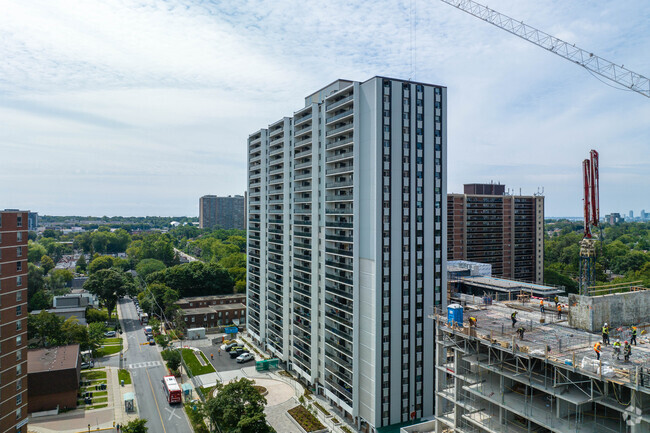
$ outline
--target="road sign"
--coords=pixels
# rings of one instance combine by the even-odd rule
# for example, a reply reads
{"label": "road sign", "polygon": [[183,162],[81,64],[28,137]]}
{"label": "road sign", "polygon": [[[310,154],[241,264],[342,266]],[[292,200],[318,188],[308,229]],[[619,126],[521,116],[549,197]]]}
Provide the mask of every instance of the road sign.
{"label": "road sign", "polygon": [[224,332],[227,334],[234,334],[238,333],[238,327],[234,326],[232,327],[225,327]]}

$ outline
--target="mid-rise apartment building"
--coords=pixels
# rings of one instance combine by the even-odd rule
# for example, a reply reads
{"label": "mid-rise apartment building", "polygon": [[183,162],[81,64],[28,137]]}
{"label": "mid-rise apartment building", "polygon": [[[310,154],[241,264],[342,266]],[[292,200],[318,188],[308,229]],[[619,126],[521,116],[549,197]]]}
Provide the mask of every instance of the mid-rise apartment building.
{"label": "mid-rise apartment building", "polygon": [[464,260],[491,264],[493,276],[531,282],[543,283],[544,197],[539,195],[529,196],[505,195],[505,185],[485,184],[466,184],[464,194],[448,194],[447,199],[447,233],[448,237],[447,250],[447,260]]}
{"label": "mid-rise apartment building", "polygon": [[28,246],[28,211],[0,210],[0,432],[27,432],[27,320],[27,302]]}
{"label": "mid-rise apartment building", "polygon": [[240,195],[221,197],[214,195],[207,195],[201,197],[199,201],[199,228],[211,228],[218,227],[224,229],[245,229],[246,202],[246,198]]}
{"label": "mid-rise apartment building", "polygon": [[434,376],[434,322],[425,318],[433,305],[441,305],[446,298],[446,233],[443,229],[446,212],[446,87],[379,77],[362,82],[338,80],[307,97],[303,108],[248,136],[248,183],[247,330],[256,342],[283,361],[363,431],[367,431],[432,415]]}

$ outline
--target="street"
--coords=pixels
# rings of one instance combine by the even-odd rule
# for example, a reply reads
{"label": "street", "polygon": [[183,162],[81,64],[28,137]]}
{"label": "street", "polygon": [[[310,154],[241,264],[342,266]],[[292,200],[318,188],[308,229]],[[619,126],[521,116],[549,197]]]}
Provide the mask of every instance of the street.
{"label": "street", "polygon": [[148,346],[144,331],[144,326],[140,325],[135,307],[130,299],[119,299],[123,332],[123,338],[128,339],[128,349],[122,362],[122,368],[126,368],[130,371],[133,384],[135,389],[137,409],[139,418],[147,419],[147,426],[150,432],[175,433],[184,433],[192,431],[184,411],[182,405],[171,405],[167,402],[162,385],[162,378],[168,374],[160,355],[158,346]]}

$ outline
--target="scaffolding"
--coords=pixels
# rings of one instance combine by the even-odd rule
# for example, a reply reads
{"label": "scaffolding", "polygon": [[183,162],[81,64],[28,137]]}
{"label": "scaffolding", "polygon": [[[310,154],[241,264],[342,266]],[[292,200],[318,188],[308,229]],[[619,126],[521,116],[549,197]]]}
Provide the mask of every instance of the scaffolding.
{"label": "scaffolding", "polygon": [[[447,317],[440,310],[430,316],[436,321],[436,432],[538,432],[615,433],[622,432],[637,433],[650,431],[650,350],[636,345],[631,362],[618,361],[613,357],[611,348],[603,351],[600,361],[595,360],[593,346],[598,339],[597,335],[567,327],[565,321],[551,318],[517,302],[506,302],[489,305],[467,306],[466,318],[471,316],[477,319],[477,327],[470,327],[467,321],[463,324],[447,323]],[[512,311],[517,311],[519,319],[514,329],[510,317]],[[525,330],[523,341],[514,332],[521,327]]]}

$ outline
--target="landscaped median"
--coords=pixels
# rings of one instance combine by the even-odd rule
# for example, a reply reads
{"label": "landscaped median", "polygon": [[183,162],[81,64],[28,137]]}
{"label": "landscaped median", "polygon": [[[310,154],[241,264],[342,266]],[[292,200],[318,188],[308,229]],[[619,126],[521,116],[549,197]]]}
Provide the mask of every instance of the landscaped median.
{"label": "landscaped median", "polygon": [[[184,348],[181,352],[184,363],[187,368],[192,376],[196,376],[209,373],[215,372],[215,370],[202,352]],[[200,355],[202,362],[196,357]]]}
{"label": "landscaped median", "polygon": [[123,340],[119,336],[115,338],[105,338],[102,342],[102,347],[96,350],[96,357],[100,358],[109,355],[115,354],[120,352],[123,348]]}

